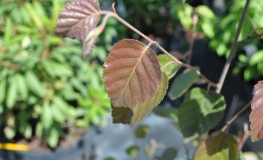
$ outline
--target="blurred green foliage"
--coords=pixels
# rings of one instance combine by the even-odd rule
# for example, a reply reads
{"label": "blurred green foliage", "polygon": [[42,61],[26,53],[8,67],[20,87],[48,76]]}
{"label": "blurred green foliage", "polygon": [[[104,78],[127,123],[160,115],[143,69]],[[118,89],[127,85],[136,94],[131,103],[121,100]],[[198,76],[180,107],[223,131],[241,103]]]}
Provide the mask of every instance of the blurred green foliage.
{"label": "blurred green foliage", "polygon": [[4,118],[4,131],[5,135],[8,139],[12,139],[19,134],[29,139],[33,136],[45,139],[52,149],[57,146],[60,139],[67,138],[63,135],[68,132],[69,127],[88,127],[93,124],[98,125],[105,124],[105,116],[109,114],[110,108],[110,102],[106,92],[103,86],[101,61],[104,60],[111,45],[112,38],[117,35],[116,29],[113,27],[117,24],[115,20],[110,19],[104,33],[100,36],[94,49],[90,57],[85,60],[81,59],[82,50],[80,43],[75,40],[67,39],[63,40],[52,33],[55,26],[58,15],[67,0],[43,1],[33,1],[26,0],[22,1],[8,0],[0,1],[0,107],[0,116]]}

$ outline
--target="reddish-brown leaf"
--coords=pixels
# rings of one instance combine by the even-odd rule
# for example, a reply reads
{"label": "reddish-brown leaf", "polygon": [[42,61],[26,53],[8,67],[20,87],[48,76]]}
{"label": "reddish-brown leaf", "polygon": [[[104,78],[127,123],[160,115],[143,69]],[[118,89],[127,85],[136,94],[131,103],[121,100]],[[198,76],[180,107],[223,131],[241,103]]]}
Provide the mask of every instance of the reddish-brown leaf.
{"label": "reddish-brown leaf", "polygon": [[131,108],[141,104],[146,101],[153,97],[156,92],[159,85],[162,79],[162,75],[159,62],[156,55],[151,48],[136,40],[125,39],[120,41],[114,45],[111,51],[106,59],[104,64],[105,68],[103,75],[105,81],[104,83],[107,90],[112,103],[114,107],[129,107]]}
{"label": "reddish-brown leaf", "polygon": [[251,137],[252,141],[256,141],[263,137],[263,81],[259,81],[254,87],[254,92],[253,90],[254,95],[253,98],[251,105],[252,111],[250,117],[251,126],[250,124],[251,133]]}
{"label": "reddish-brown leaf", "polygon": [[67,3],[65,7],[62,10],[59,16],[56,27],[55,28],[55,34],[62,37],[67,37],[75,39],[77,39],[81,42],[84,42],[86,38],[90,31],[92,31],[96,26],[100,18],[100,13],[99,15],[100,8],[98,0],[74,0],[74,1]]}

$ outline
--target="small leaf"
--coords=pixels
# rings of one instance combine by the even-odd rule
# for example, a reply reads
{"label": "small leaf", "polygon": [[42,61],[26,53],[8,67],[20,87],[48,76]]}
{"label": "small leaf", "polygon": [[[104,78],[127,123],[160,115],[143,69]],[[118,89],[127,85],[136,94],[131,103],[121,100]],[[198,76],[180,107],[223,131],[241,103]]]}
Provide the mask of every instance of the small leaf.
{"label": "small leaf", "polygon": [[133,158],[136,158],[138,156],[139,150],[139,146],[133,145],[135,146],[132,146],[127,149],[126,148],[126,152]]}
{"label": "small leaf", "polygon": [[136,137],[140,138],[144,138],[150,130],[150,127],[145,125],[141,125],[136,128],[135,133]]}
{"label": "small leaf", "polygon": [[37,96],[42,97],[44,96],[45,92],[44,88],[43,87],[36,76],[32,71],[27,71],[25,77],[27,84],[27,85],[30,90],[31,91],[37,95]]}
{"label": "small leaf", "polygon": [[215,14],[213,12],[208,6],[204,5],[200,5],[194,9],[196,10],[197,14],[203,18],[214,19],[215,18]]}
{"label": "small leaf", "polygon": [[167,148],[162,155],[160,159],[161,160],[174,160],[176,158],[178,151],[178,149],[177,148],[171,147],[172,148]]}
{"label": "small leaf", "polygon": [[4,101],[6,96],[6,80],[4,79],[0,81],[0,103],[1,105]]}
{"label": "small leaf", "polygon": [[104,71],[103,76],[105,80],[104,84],[114,107],[128,107],[132,108],[143,103],[148,100],[152,98],[156,92],[162,78],[160,66],[156,55],[152,49],[148,46],[146,46],[142,43],[136,40],[124,39],[115,44],[112,49],[105,61],[104,65],[105,67]]}
{"label": "small leaf", "polygon": [[194,156],[194,160],[214,160],[212,159],[219,160],[238,160],[238,150],[237,143],[231,134],[221,132],[216,135],[217,136],[212,136],[207,139],[206,141],[202,142],[196,151]]}
{"label": "small leaf", "polygon": [[112,113],[113,121],[114,123],[133,124],[141,121],[144,117],[148,115],[154,107],[158,105],[163,98],[166,93],[168,86],[168,81],[167,77],[165,73],[164,74],[163,72],[162,77],[163,75],[161,83],[158,88],[156,93],[153,98],[147,101],[140,105],[138,105],[135,107],[131,109],[127,107],[112,107]]}
{"label": "small leaf", "polygon": [[[172,64],[171,64],[164,69],[163,72],[165,72],[168,77],[168,79],[171,79],[177,72],[180,68],[180,65],[174,63]],[[171,59],[168,55],[164,54],[160,54],[162,55],[158,55],[158,59],[160,63],[161,67],[161,68],[166,64],[171,61],[172,61],[172,57]]]}
{"label": "small leaf", "polygon": [[178,117],[180,128],[185,138],[186,137],[191,137],[195,135],[195,134],[200,135],[213,128],[217,124],[218,124],[221,119],[223,116],[226,104],[223,96],[219,94],[213,92],[209,93],[206,92],[206,90],[199,88],[193,88],[189,93],[186,98],[185,102],[180,106],[179,110]]}
{"label": "small leaf", "polygon": [[[255,31],[258,35],[263,34],[263,28],[255,28]],[[260,37],[263,39],[263,36]]]}
{"label": "small leaf", "polygon": [[43,107],[41,118],[41,120],[43,124],[44,128],[50,128],[50,126],[51,126],[53,122],[53,117],[52,119],[53,114],[52,113],[52,109],[49,102],[44,102]]}
{"label": "small leaf", "polygon": [[18,91],[23,99],[26,100],[28,97],[28,90],[24,76],[23,76],[20,74],[16,74],[15,78],[17,79]]}
{"label": "small leaf", "polygon": [[197,81],[199,77],[198,74],[193,71],[189,69],[186,69],[185,71],[176,77],[172,84],[171,88],[168,93],[168,95],[171,100],[176,100],[174,99],[178,98],[184,94],[189,88],[190,87]]}
{"label": "small leaf", "polygon": [[58,145],[59,139],[59,132],[57,128],[53,126],[50,130],[50,133],[48,137],[47,138],[48,145],[52,148],[54,148]]}
{"label": "small leaf", "polygon": [[257,141],[262,138],[263,138],[263,120],[262,116],[263,110],[263,81],[259,81],[254,87],[254,89],[253,94],[254,94],[251,105],[252,111],[250,115],[250,122],[251,122],[250,126],[251,132],[251,138],[253,142],[256,141]]}
{"label": "small leaf", "polygon": [[259,63],[262,63],[263,61],[263,50],[258,50],[260,51],[255,52],[251,57],[249,61],[250,66],[251,65],[255,65]]}
{"label": "small leaf", "polygon": [[99,15],[100,8],[98,0],[74,0],[71,2],[67,3],[65,7],[62,10],[58,18],[57,24],[55,28],[55,34],[62,37],[67,37],[75,39],[77,39],[81,42],[84,42],[87,36],[96,26],[100,18],[100,13]]}
{"label": "small leaf", "polygon": [[16,102],[17,94],[17,82],[15,80],[17,79],[13,78],[12,77],[11,83],[8,89],[6,102],[7,108],[12,109],[14,106]]}
{"label": "small leaf", "polygon": [[178,110],[177,108],[167,107],[158,107],[153,109],[153,113],[159,116],[172,119],[176,119],[178,116]]}

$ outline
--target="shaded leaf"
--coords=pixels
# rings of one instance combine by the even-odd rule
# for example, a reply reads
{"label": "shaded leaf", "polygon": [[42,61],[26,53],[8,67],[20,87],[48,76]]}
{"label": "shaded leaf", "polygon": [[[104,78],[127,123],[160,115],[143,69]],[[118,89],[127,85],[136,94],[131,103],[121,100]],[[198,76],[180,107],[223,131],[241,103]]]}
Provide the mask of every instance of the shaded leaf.
{"label": "shaded leaf", "polygon": [[198,80],[199,76],[193,71],[189,69],[185,69],[184,72],[177,76],[173,82],[171,88],[168,93],[168,95],[171,100],[176,100],[174,99],[178,98],[184,94],[189,88],[190,87]]}
{"label": "shaded leaf", "polygon": [[212,136],[207,139],[206,141],[202,142],[195,153],[194,158],[194,160],[209,160],[213,159],[218,160],[237,160],[238,158],[238,148],[237,143],[231,134],[223,133],[225,132],[221,132],[216,135],[217,136]]}
{"label": "shaded leaf", "polygon": [[[177,72],[180,68],[180,65],[174,63],[172,64],[171,64],[164,69],[163,72],[167,74],[166,75],[168,76],[168,79],[171,79]],[[162,67],[166,64],[171,61],[173,61],[172,58],[171,59],[168,55],[164,54],[160,54],[162,55],[158,55],[158,59],[160,63],[162,69]]]}
{"label": "shaded leaf", "polygon": [[6,84],[7,84],[5,79],[3,80],[1,80],[0,83],[0,103],[1,105],[3,101],[4,102],[6,95]]}
{"label": "shaded leaf", "polygon": [[67,37],[75,39],[77,39],[81,42],[84,42],[87,36],[96,26],[100,18],[100,14],[99,13],[100,9],[98,0],[74,0],[74,1],[67,3],[60,13],[55,30],[55,34],[62,37]]}
{"label": "shaded leaf", "polygon": [[[263,34],[263,28],[255,28],[255,31],[258,35]],[[263,38],[263,36],[260,37]]]}
{"label": "shaded leaf", "polygon": [[165,73],[162,74],[162,79],[161,84],[160,84],[156,93],[153,98],[147,101],[140,105],[138,105],[132,109],[127,107],[112,107],[112,113],[113,121],[114,123],[133,124],[141,121],[144,117],[148,115],[154,107],[158,105],[163,98],[166,93],[168,86],[168,81],[167,77]]}
{"label": "shaded leaf", "polygon": [[127,149],[126,150],[126,151],[131,157],[136,158],[138,156],[139,150],[139,146],[133,145],[135,146],[132,146]]}
{"label": "shaded leaf", "polygon": [[262,116],[263,110],[263,81],[259,81],[254,87],[253,94],[254,94],[251,105],[252,111],[250,115],[250,119],[251,125],[250,123],[251,134],[251,138],[253,142],[258,140],[262,138],[263,138],[263,120]]}
{"label": "shaded leaf", "polygon": [[149,133],[150,129],[150,127],[145,125],[141,125],[137,127],[135,131],[135,134],[137,138],[143,138]]}
{"label": "shaded leaf", "polygon": [[156,55],[151,48],[136,40],[124,39],[115,44],[112,49],[105,61],[104,65],[105,67],[103,75],[105,82],[104,82],[106,90],[107,90],[112,103],[114,107],[128,107],[132,108],[143,103],[148,100],[152,98],[156,92],[159,85],[162,79],[160,66]]}
{"label": "shaded leaf", "polygon": [[178,149],[177,148],[171,147],[172,148],[167,148],[162,155],[160,159],[161,160],[174,160],[176,158],[178,151]]}
{"label": "shaded leaf", "polygon": [[158,107],[153,109],[153,113],[159,116],[167,118],[176,119],[178,116],[178,110],[177,108],[167,107]]}
{"label": "shaded leaf", "polygon": [[195,135],[195,134],[199,135],[213,128],[217,124],[218,124],[221,119],[223,116],[226,104],[223,96],[219,94],[213,92],[207,93],[206,90],[199,88],[193,88],[189,93],[186,98],[185,102],[180,106],[179,110],[178,117],[180,128],[185,138],[186,137],[191,137]]}

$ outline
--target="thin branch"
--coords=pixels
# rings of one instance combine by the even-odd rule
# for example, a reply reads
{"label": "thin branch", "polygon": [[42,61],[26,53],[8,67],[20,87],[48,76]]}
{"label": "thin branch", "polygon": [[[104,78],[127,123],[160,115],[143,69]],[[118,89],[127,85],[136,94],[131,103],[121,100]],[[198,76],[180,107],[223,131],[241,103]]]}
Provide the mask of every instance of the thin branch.
{"label": "thin branch", "polygon": [[261,39],[263,35],[263,33],[259,34],[255,36],[249,36],[243,40],[239,41],[238,44],[242,44],[247,42],[248,41],[257,39]]}
{"label": "thin branch", "polygon": [[112,9],[115,14],[116,14],[115,3],[113,1],[112,5]]}
{"label": "thin branch", "polygon": [[223,69],[223,71],[220,78],[216,92],[219,93],[220,93],[225,79],[229,69],[230,65],[235,53],[237,47],[239,43],[238,42],[238,38],[241,31],[244,20],[249,6],[251,0],[247,0],[243,11],[241,17],[240,22],[239,22],[237,30],[232,47],[231,48],[230,54],[227,60]]}
{"label": "thin branch", "polygon": [[154,45],[164,53],[171,57],[173,61],[181,66],[188,68],[192,70],[198,74],[201,77],[208,83],[212,85],[210,86],[217,87],[217,85],[211,81],[202,74],[196,69],[191,66],[180,61],[175,57],[168,52],[161,46],[157,42],[152,40],[141,32],[127,22],[123,19],[117,15],[117,14],[110,11],[100,11],[100,14],[103,14],[114,17],[115,18],[129,28],[138,34],[149,42]]}
{"label": "thin branch", "polygon": [[170,65],[176,63],[174,61],[170,61],[166,63],[161,69],[162,71],[167,67]]}
{"label": "thin branch", "polygon": [[228,121],[227,121],[225,125],[221,130],[223,132],[227,129],[234,120],[244,111],[249,107],[250,107],[252,101],[251,101],[247,103],[237,114],[232,117],[232,119],[231,119]]}
{"label": "thin branch", "polygon": [[250,135],[250,132],[248,128],[248,124],[246,122],[244,125],[244,135],[241,142],[238,144],[238,149],[241,150],[242,150],[243,147],[246,141]]}

